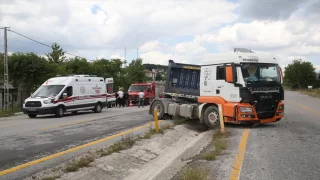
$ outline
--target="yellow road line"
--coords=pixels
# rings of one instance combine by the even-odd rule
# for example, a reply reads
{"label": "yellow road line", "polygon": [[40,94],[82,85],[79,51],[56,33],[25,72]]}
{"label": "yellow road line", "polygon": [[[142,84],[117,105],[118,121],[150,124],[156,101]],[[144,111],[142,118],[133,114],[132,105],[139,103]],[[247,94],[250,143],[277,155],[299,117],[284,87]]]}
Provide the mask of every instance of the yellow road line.
{"label": "yellow road line", "polygon": [[297,106],[301,107],[301,108],[306,110],[315,114],[320,115],[320,112],[308,107],[297,103],[291,100],[285,100],[288,101]]}
{"label": "yellow road line", "polygon": [[63,124],[55,126],[47,127],[39,129],[41,130],[46,130],[56,128],[58,128],[71,125],[79,124],[91,121],[94,121],[92,120],[81,120],[83,121],[78,121],[65,124]]}
{"label": "yellow road line", "polygon": [[234,163],[233,164],[233,168],[229,179],[232,180],[238,180],[240,175],[242,163],[244,158],[246,146],[249,133],[249,129],[245,129],[242,136],[238,149],[238,153],[236,154]]}
{"label": "yellow road line", "polygon": [[[12,172],[14,172],[21,169],[49,160],[63,155],[68,153],[76,151],[102,142],[108,140],[124,135],[125,135],[138,130],[151,126],[154,122],[148,124],[124,131],[120,133],[103,138],[86,144],[69,149],[61,152],[44,157],[18,166],[14,167],[1,171],[0,172],[0,176],[2,176]],[[159,120],[159,122],[163,121],[164,120]]]}

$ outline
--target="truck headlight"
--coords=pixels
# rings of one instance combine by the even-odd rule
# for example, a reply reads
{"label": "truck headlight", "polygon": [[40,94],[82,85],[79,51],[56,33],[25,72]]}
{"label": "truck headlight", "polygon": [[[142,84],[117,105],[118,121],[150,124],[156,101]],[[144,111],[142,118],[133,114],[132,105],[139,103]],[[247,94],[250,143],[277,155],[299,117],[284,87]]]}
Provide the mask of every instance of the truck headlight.
{"label": "truck headlight", "polygon": [[240,112],[243,113],[253,113],[253,111],[251,107],[240,107]]}
{"label": "truck headlight", "polygon": [[284,104],[281,104],[278,108],[279,111],[284,111]]}

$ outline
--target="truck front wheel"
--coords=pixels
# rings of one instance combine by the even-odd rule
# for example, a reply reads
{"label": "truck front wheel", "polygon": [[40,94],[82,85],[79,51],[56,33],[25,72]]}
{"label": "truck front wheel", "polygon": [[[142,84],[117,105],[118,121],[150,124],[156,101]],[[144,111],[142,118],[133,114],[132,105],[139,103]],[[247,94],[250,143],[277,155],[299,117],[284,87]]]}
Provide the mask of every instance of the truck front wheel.
{"label": "truck front wheel", "polygon": [[158,119],[162,119],[164,116],[164,106],[162,102],[160,101],[155,101],[152,105],[152,114],[154,117],[154,110],[157,110],[158,118]]}
{"label": "truck front wheel", "polygon": [[204,120],[207,126],[211,129],[215,128],[215,127],[219,126],[219,111],[217,107],[215,106],[210,106],[206,108],[204,114]]}

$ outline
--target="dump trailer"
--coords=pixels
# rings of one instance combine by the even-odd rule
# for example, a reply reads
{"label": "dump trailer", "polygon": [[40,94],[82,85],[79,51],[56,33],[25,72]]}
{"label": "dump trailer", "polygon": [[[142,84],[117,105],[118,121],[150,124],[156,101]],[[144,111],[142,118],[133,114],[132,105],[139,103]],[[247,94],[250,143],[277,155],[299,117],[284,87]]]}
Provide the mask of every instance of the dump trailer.
{"label": "dump trailer", "polygon": [[162,119],[166,117],[178,116],[193,119],[199,119],[201,123],[205,123],[208,127],[213,128],[219,125],[219,114],[218,105],[221,104],[222,108],[224,122],[228,123],[241,124],[272,123],[281,120],[284,116],[284,103],[283,76],[282,71],[276,59],[273,55],[260,53],[244,53],[239,52],[235,53],[224,53],[207,56],[201,66],[197,65],[176,63],[172,60],[169,60],[165,89],[165,97],[154,99],[150,105],[149,113],[153,115],[153,111],[157,109],[158,118]]}

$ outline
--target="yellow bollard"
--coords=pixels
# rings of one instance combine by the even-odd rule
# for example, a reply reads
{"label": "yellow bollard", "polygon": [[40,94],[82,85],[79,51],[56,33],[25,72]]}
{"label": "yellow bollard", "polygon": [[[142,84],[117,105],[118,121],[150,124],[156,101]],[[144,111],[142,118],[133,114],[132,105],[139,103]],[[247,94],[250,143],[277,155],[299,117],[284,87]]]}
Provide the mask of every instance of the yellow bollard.
{"label": "yellow bollard", "polygon": [[155,125],[156,133],[160,132],[159,131],[158,117],[157,113],[159,112],[156,110],[154,110],[154,117]]}
{"label": "yellow bollard", "polygon": [[222,109],[222,105],[220,104],[218,104],[219,112],[220,124],[221,132],[224,133],[225,132],[224,123],[223,113]]}

